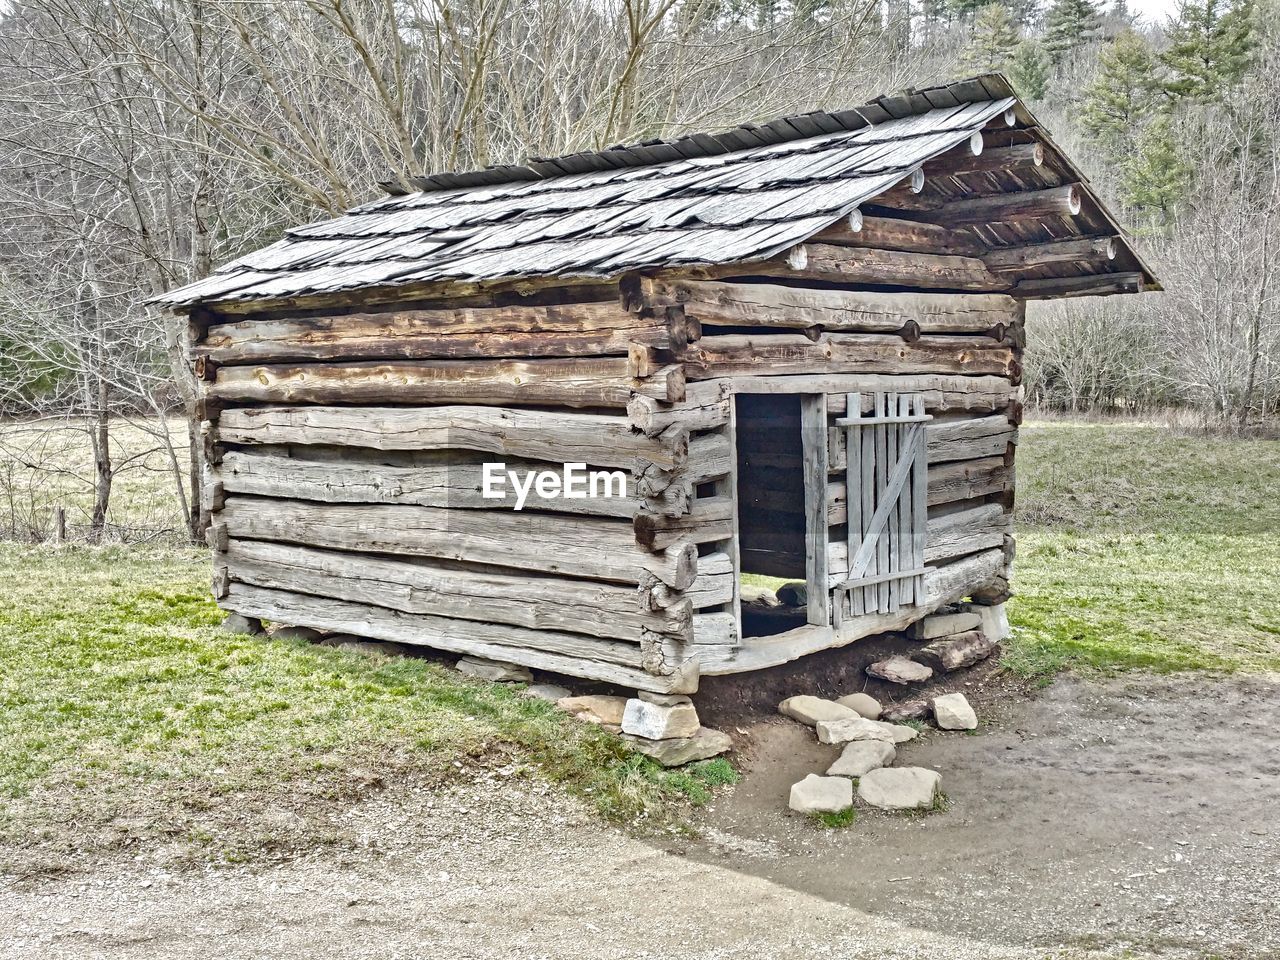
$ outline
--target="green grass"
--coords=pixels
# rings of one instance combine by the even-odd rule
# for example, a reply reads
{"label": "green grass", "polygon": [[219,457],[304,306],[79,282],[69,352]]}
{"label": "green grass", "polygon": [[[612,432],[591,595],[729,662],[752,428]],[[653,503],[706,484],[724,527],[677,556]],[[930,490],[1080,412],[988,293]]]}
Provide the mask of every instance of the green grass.
{"label": "green grass", "polygon": [[1024,675],[1045,677],[1067,667],[1098,670],[1141,669],[1154,672],[1280,670],[1280,442],[1176,434],[1156,425],[1042,423],[1023,426],[1018,454],[1017,558],[1011,620],[1017,629],[1005,656],[1006,666]]}
{"label": "green grass", "polygon": [[824,829],[841,829],[853,825],[857,819],[856,808],[850,807],[842,811],[836,812],[814,812],[808,815],[816,825]]}
{"label": "green grass", "polygon": [[[159,820],[198,813],[216,798],[264,797],[302,782],[334,795],[370,779],[385,781],[403,773],[451,777],[459,759],[478,767],[507,763],[562,783],[610,817],[625,820],[707,800],[713,785],[735,781],[737,773],[722,759],[671,772],[628,750],[620,739],[597,727],[571,720],[547,702],[521,696],[517,687],[470,681],[426,659],[373,657],[309,644],[228,634],[218,628],[222,617],[207,593],[207,557],[196,553],[118,547],[53,549],[7,545],[0,550],[0,785],[0,833],[13,842],[48,818],[112,820],[144,799],[160,803]],[[198,817],[187,816],[189,830],[199,832]]]}

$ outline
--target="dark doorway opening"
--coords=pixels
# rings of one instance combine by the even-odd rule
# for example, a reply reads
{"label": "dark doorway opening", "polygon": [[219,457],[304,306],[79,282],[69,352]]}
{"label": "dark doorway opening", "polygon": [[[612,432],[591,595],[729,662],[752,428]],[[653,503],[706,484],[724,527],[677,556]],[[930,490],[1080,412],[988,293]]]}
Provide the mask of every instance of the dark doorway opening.
{"label": "dark doorway opening", "polygon": [[806,623],[806,607],[785,602],[798,596],[792,591],[782,591],[783,601],[772,602],[783,583],[805,584],[807,571],[801,396],[740,394],[736,396],[737,513],[739,561],[742,574],[742,628],[744,637],[773,635]]}

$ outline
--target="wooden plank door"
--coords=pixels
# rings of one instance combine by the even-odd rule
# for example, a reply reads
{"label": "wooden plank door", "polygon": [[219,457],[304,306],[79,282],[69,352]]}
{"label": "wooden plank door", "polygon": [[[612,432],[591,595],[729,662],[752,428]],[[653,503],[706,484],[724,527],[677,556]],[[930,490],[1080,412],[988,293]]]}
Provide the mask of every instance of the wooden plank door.
{"label": "wooden plank door", "polygon": [[848,394],[846,416],[835,423],[846,430],[847,570],[833,593],[834,622],[838,627],[841,617],[893,612],[922,596],[927,518],[927,449],[925,423],[932,418],[925,414],[923,396],[916,394],[875,393],[869,396],[865,414],[863,394]]}

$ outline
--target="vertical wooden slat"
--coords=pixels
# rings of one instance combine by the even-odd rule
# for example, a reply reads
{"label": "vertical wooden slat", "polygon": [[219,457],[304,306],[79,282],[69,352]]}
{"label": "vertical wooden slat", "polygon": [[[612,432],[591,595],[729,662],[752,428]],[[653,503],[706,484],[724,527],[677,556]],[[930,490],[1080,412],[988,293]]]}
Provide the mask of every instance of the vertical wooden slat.
{"label": "vertical wooden slat", "polygon": [[[861,460],[862,525],[861,530],[864,540],[875,508],[876,496],[876,487],[875,474],[877,429],[873,426],[859,429],[863,439],[863,449]],[[872,612],[877,608],[878,592],[874,586],[861,588],[864,614]],[[873,418],[879,408],[879,398],[873,398],[872,414]],[[873,573],[876,565],[874,558],[868,566],[867,574]]]}
{"label": "vertical wooden slat", "polygon": [[[924,566],[927,531],[927,432],[923,423],[918,431],[912,479],[912,539],[914,556],[913,569],[920,569]],[[923,396],[917,395],[914,399],[914,415],[925,416],[925,405]],[[917,598],[923,597],[924,588],[924,575],[918,575],[915,579],[914,589]]]}
{"label": "vertical wooden slat", "polygon": [[733,507],[732,516],[732,537],[726,546],[732,565],[732,586],[733,594],[730,608],[734,615],[736,624],[736,645],[741,645],[743,636],[741,617],[740,586],[741,572],[740,552],[737,450],[737,403],[735,398],[730,404],[728,422],[723,429],[729,441],[729,448],[732,453],[729,473],[720,484],[720,488],[717,492],[728,496]]}
{"label": "vertical wooden slat", "polygon": [[[901,548],[899,535],[900,512],[902,500],[899,495],[894,497],[893,506],[885,525],[885,538],[887,542],[889,558],[887,572],[895,573],[901,570]],[[902,424],[887,424],[884,428],[886,432],[886,470],[891,474],[902,454],[903,444]],[[898,580],[892,579],[885,583],[884,595],[887,612],[894,612],[898,607],[900,593]],[[893,417],[899,413],[900,397],[895,392],[887,395],[886,410],[888,416]]]}
{"label": "vertical wooden slat", "polygon": [[[876,439],[876,463],[875,467],[877,510],[886,495],[890,465],[889,460],[889,430],[883,425],[875,427]],[[889,545],[886,531],[883,527],[877,535],[875,574],[879,576],[889,573]],[[877,609],[879,613],[887,613],[889,592],[887,580],[882,580],[877,586]],[[877,394],[876,403],[876,417],[881,418],[888,416],[888,397],[884,394]]]}
{"label": "vertical wooden slat", "polygon": [[803,396],[801,406],[801,435],[803,447],[803,472],[804,476],[807,566],[807,619],[810,624],[826,626],[832,624],[831,597],[827,550],[829,537],[827,499],[828,465],[826,396],[819,394]]}
{"label": "vertical wooden slat", "polygon": [[[914,547],[912,535],[912,485],[909,478],[903,489],[895,512],[896,528],[896,539],[899,555],[897,570],[908,570],[914,567]],[[918,444],[916,442],[917,432],[912,424],[905,423],[897,425],[900,435],[899,456],[914,458]],[[914,603],[913,578],[905,578],[896,582],[898,593],[898,606]],[[912,396],[900,394],[897,412],[899,416],[907,417],[911,416]]]}
{"label": "vertical wooden slat", "polygon": [[[864,519],[862,509],[862,429],[854,424],[846,428],[846,470],[847,542],[849,562],[851,562],[862,542]],[[851,616],[859,616],[866,613],[862,589],[847,590]],[[861,419],[861,395],[857,393],[847,394],[846,416],[851,419]]]}

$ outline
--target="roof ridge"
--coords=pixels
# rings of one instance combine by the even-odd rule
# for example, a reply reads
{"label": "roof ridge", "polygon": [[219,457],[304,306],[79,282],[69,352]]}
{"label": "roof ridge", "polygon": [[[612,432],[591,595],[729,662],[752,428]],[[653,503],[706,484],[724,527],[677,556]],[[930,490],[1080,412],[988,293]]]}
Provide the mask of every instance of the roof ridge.
{"label": "roof ridge", "polygon": [[653,138],[628,144],[616,144],[597,151],[582,151],[549,158],[531,157],[525,164],[496,164],[473,171],[444,172],[409,178],[414,191],[395,180],[379,184],[390,196],[556,178],[593,171],[647,166],[687,159],[712,156],[843,131],[853,131],[892,119],[922,114],[935,109],[1001,99],[1015,95],[1009,80],[1002,73],[989,73],[920,90],[908,88],[896,94],[881,95],[864,104],[833,111],[818,110],[775,118],[761,123],[747,122],[717,133],[693,132],[669,139]]}

